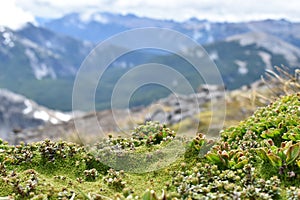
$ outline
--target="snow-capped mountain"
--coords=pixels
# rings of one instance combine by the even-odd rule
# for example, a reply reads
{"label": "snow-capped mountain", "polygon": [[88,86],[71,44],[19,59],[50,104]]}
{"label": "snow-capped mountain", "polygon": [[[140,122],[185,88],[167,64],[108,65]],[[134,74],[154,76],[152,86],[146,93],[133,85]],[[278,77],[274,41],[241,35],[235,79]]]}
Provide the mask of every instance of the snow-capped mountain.
{"label": "snow-capped mountain", "polygon": [[[239,42],[241,46],[245,46],[249,45],[254,44],[258,47],[261,47],[266,49],[275,55],[280,55],[284,57],[289,63],[290,68],[291,67],[295,67],[299,66],[300,50],[299,48],[272,35],[262,32],[252,32],[244,34],[236,35],[227,38],[226,41],[230,42],[231,41],[237,41]],[[265,53],[264,57],[268,60],[265,61],[266,66],[269,66],[271,55],[266,55]]]}
{"label": "snow-capped mountain", "polygon": [[161,27],[174,29],[180,24],[172,21],[149,19],[151,18],[138,17],[132,14],[124,15],[108,13],[90,12],[86,12],[84,13],[72,13],[62,17],[63,18],[55,19],[40,24],[45,27],[51,30],[68,35],[80,39],[87,40],[93,42],[98,42],[108,38],[113,35],[133,28],[146,27]]}
{"label": "snow-capped mountain", "polygon": [[[29,24],[21,29],[15,31],[0,26],[0,86],[34,99],[37,103],[48,107],[67,111],[72,109],[72,89],[75,76],[80,64],[97,42],[101,41],[117,33],[134,28],[149,27],[160,27],[173,29],[182,32],[202,44],[211,58],[216,64],[228,89],[234,89],[259,79],[266,69],[270,69],[275,65],[283,64],[292,68],[300,65],[300,24],[281,20],[269,20],[235,23],[217,23],[193,18],[184,22],[179,22],[168,20],[160,20],[141,17],[129,14],[125,15],[95,12],[88,12],[84,13],[73,13],[57,19],[39,19],[39,27]],[[153,62],[164,64],[172,67],[187,77],[192,83],[195,90],[203,80],[189,69],[187,63],[173,55],[151,51],[137,51],[123,56],[112,63],[113,69],[107,70],[106,76],[102,79],[103,88],[96,91],[96,109],[106,109],[110,104],[110,95],[114,85],[121,76],[133,67],[142,64]],[[150,103],[154,99],[160,98],[169,94],[160,91],[151,93],[159,95],[145,95],[141,98],[137,98],[133,105],[145,104]]]}
{"label": "snow-capped mountain", "polygon": [[72,13],[57,19],[51,20],[39,20],[41,25],[50,29],[56,32],[62,33],[80,39],[91,41],[96,43],[108,38],[113,35],[121,32],[135,28],[154,27],[169,28],[184,33],[202,44],[209,43],[222,39],[230,35],[247,32],[249,29],[245,26],[238,25],[233,23],[213,23],[206,20],[200,20],[193,18],[182,23],[170,20],[161,20],[144,17],[139,17],[132,14],[123,15],[104,12],[88,12],[84,13]]}
{"label": "snow-capped mountain", "polygon": [[29,99],[28,99],[21,95],[14,93],[4,89],[0,89],[0,138],[10,141],[14,139],[16,134],[26,128],[30,128],[37,127],[41,125],[50,124],[57,124],[71,120],[71,115],[63,113],[59,111],[55,111],[39,105],[35,102]]}
{"label": "snow-capped mountain", "polygon": [[[2,27],[0,29],[0,87],[22,94],[37,101],[38,103],[58,109],[64,109],[63,105],[70,104],[71,100],[69,97],[72,90],[72,81],[83,60],[88,54],[93,47],[92,43],[75,39],[69,36],[62,35],[41,27],[37,27],[31,24],[26,24],[28,25],[19,30],[14,31],[8,28]],[[61,99],[57,100],[57,96],[61,96]],[[65,99],[69,99],[67,104]]]}
{"label": "snow-capped mountain", "polygon": [[257,80],[264,74],[266,69],[273,70],[273,66],[279,66],[284,65],[289,67],[292,73],[296,67],[300,67],[300,49],[292,44],[286,42],[279,38],[272,35],[260,32],[248,32],[250,33],[240,34],[226,38],[225,40],[203,46],[208,52],[210,56],[214,61],[222,74],[223,80],[228,89],[235,89],[240,87],[243,85],[248,85]]}
{"label": "snow-capped mountain", "polygon": [[74,76],[83,59],[89,52],[92,47],[92,44],[80,41],[67,36],[60,35],[44,28],[38,27],[28,23],[25,27],[17,31],[13,31],[5,27],[0,28],[0,54],[2,61],[0,64],[0,68],[8,67],[6,65],[14,65],[19,61],[22,68],[19,66],[18,70],[27,71],[29,76],[31,75],[40,80],[46,77],[50,77],[54,79],[60,76]]}
{"label": "snow-capped mountain", "polygon": [[94,42],[98,42],[120,32],[134,28],[151,27],[161,27],[176,30],[185,34],[202,44],[206,44],[223,40],[230,36],[251,32],[263,32],[277,37],[295,45],[300,47],[300,23],[294,23],[284,20],[265,20],[248,22],[232,23],[226,22],[222,23],[218,22],[212,22],[205,20],[200,20],[195,18],[182,22],[178,22],[170,20],[160,20],[143,17],[139,17],[131,14],[126,15],[98,12],[87,12],[83,13],[72,13],[57,19],[51,20],[40,20],[40,25],[57,32],[72,36],[73,37]]}
{"label": "snow-capped mountain", "polygon": [[248,28],[253,32],[263,32],[277,37],[283,40],[296,46],[300,47],[300,23],[291,22],[283,19],[281,20],[270,20],[256,21],[247,23]]}

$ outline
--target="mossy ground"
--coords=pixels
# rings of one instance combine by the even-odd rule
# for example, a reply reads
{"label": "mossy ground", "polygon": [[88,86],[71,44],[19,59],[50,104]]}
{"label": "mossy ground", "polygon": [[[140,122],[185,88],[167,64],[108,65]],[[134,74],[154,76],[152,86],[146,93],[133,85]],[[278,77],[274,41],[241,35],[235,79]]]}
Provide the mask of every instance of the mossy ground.
{"label": "mossy ground", "polygon": [[[167,155],[158,151],[178,139],[173,131],[162,125],[151,122],[136,128],[130,138],[110,137],[101,141],[96,145],[100,153],[96,155],[86,147],[61,141],[55,142],[47,140],[32,144],[21,144],[14,147],[1,142],[0,147],[0,196],[18,199],[126,199],[216,199],[300,199],[300,193],[300,104],[300,93],[284,97],[264,108],[259,109],[252,116],[236,125],[223,131],[219,141],[212,141],[205,139],[204,135],[199,134],[191,140],[184,138],[178,138],[185,146],[185,153],[178,156],[176,161],[165,167],[155,171],[135,173],[112,169],[103,162],[103,157],[116,155],[123,156],[132,153],[153,153],[148,159],[157,162],[162,162],[161,158]],[[142,167],[145,162],[133,161],[128,165]],[[114,154],[120,151],[124,154]],[[156,156],[156,152],[161,153]]]}

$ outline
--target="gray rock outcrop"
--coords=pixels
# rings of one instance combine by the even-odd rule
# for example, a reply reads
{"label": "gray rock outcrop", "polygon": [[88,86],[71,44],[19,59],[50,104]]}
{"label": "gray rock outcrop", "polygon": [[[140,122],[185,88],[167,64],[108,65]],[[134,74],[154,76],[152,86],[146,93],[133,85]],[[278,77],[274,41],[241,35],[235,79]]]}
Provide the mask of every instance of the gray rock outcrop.
{"label": "gray rock outcrop", "polygon": [[159,121],[160,123],[173,124],[177,123],[187,118],[193,118],[194,115],[200,112],[204,104],[217,99],[224,98],[225,96],[225,89],[223,86],[213,85],[202,85],[199,89],[198,93],[188,95],[184,95],[172,94],[166,98],[162,99],[155,103],[161,107],[167,107],[168,112],[160,108],[155,109],[152,113],[148,114],[148,118],[145,120]]}
{"label": "gray rock outcrop", "polygon": [[23,96],[9,91],[5,89],[0,89],[0,138],[7,141],[11,143],[15,143],[21,135],[22,130],[24,129],[36,127],[47,124],[57,124],[66,121],[70,120],[70,115],[65,114],[60,112],[51,110],[39,105],[33,101],[28,99]]}

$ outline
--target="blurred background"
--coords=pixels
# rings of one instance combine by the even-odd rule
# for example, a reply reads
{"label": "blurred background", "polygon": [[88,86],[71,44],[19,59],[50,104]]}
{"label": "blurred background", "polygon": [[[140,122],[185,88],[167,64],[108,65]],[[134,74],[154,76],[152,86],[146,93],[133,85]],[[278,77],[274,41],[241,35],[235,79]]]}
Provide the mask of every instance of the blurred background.
{"label": "blurred background", "polygon": [[[257,106],[267,104],[272,97],[289,90],[279,90],[283,82],[277,78],[276,74],[281,73],[288,80],[298,81],[295,73],[300,61],[300,14],[298,10],[300,3],[295,0],[287,2],[279,0],[252,1],[234,0],[223,1],[219,0],[181,1],[177,0],[153,1],[143,0],[124,1],[118,0],[13,0],[1,2],[0,17],[0,137],[12,143],[36,141],[45,138],[57,139],[62,138],[78,142],[85,140],[98,133],[98,127],[92,123],[90,110],[78,110],[72,114],[72,90],[77,71],[88,54],[97,44],[114,35],[134,28],[153,27],[167,28],[183,33],[202,45],[219,70],[224,82],[222,86],[206,85],[201,78],[185,60],[171,53],[148,49],[133,51],[115,60],[102,77],[96,92],[95,99],[96,114],[104,132],[118,134],[121,128],[117,126],[110,110],[111,95],[114,86],[121,76],[136,66],[147,63],[160,63],[170,66],[185,76],[192,86],[200,103],[200,113],[194,112],[195,105],[189,96],[175,96],[166,88],[156,85],[147,85],[138,89],[131,98],[130,104],[131,120],[127,116],[127,110],[119,110],[119,116],[123,121],[122,130],[129,130],[138,124],[148,120],[155,120],[168,124],[175,129],[182,125],[188,133],[190,125],[200,120],[199,131],[205,131],[210,124],[212,104],[218,105],[218,101],[222,96],[222,92],[225,87],[227,112],[225,126],[229,126],[251,114]],[[79,140],[74,125],[73,116],[83,123],[86,137]],[[268,71],[267,80],[260,79]],[[182,105],[177,105],[180,97]],[[279,69],[273,66],[286,66]]]}

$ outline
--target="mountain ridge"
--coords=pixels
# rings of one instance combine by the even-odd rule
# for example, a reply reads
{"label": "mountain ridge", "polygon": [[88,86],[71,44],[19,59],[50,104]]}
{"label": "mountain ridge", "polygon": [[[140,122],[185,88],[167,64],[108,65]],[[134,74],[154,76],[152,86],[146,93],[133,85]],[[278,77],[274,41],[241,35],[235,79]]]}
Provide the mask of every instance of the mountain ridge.
{"label": "mountain ridge", "polygon": [[[146,18],[140,18],[134,15],[116,15],[109,13],[91,13],[85,17],[78,14],[71,14],[55,20],[47,20],[38,26],[28,24],[19,30],[15,31],[2,27],[0,31],[0,57],[2,61],[0,65],[0,87],[8,89],[26,96],[47,107],[67,111],[72,110],[72,89],[76,74],[83,60],[96,44],[84,38],[74,38],[77,30],[84,34],[94,34],[96,40],[101,40],[117,32],[145,25],[149,25],[171,28],[195,39],[203,46],[220,71],[225,84],[230,89],[235,89],[259,79],[266,69],[270,69],[275,65],[285,65],[291,68],[299,66],[299,47],[297,30],[300,24],[279,20],[269,20],[239,23],[228,23],[212,22],[205,20],[191,19],[182,23],[171,21]],[[116,60],[103,79],[104,90],[96,90],[96,108],[100,110],[109,108],[111,90],[117,79],[134,66],[150,62],[154,62],[168,65],[184,74],[192,83],[195,90],[201,83],[198,77],[190,71],[186,63],[177,58],[173,55],[154,52],[137,52]],[[138,106],[147,104],[162,97],[166,97],[168,93],[156,90],[143,90],[152,95],[142,95],[143,99],[138,97],[132,105]],[[262,30],[264,38],[254,42],[253,35],[261,36],[259,30]],[[252,39],[245,45],[241,45],[239,41]],[[79,27],[82,17],[86,27]],[[69,35],[61,32],[71,30]],[[51,23],[57,27],[51,28]],[[279,25],[284,27],[281,31]]]}
{"label": "mountain ridge", "polygon": [[286,59],[286,60],[290,61],[291,65],[293,65],[289,67],[294,67],[298,65],[299,65],[300,52],[299,48],[274,36],[261,32],[250,32],[248,33],[236,35],[226,38],[225,42],[226,41],[239,41],[242,46],[245,46],[251,44],[255,44],[260,47],[263,47],[275,54],[283,55]]}
{"label": "mountain ridge", "polygon": [[[59,18],[48,20],[45,22],[40,23],[40,26],[46,27],[57,32],[76,37],[81,36],[78,38],[96,42],[98,42],[106,38],[114,33],[114,34],[135,28],[152,27],[158,27],[169,28],[183,33],[194,39],[201,44],[205,44],[217,41],[223,40],[230,36],[250,32],[264,32],[276,36],[297,46],[300,45],[299,35],[300,23],[287,21],[286,19],[274,20],[268,19],[264,20],[240,22],[215,22],[202,19],[192,18],[188,20],[181,22],[170,20],[162,20],[145,17],[141,17],[131,14],[125,15],[94,11],[95,12],[81,13],[71,13]],[[90,33],[82,34],[78,34],[87,29],[93,30],[93,37],[88,37]],[[112,31],[110,35],[104,33],[109,30],[109,25]],[[97,16],[102,16],[98,19],[105,18],[105,21],[97,20]],[[98,38],[94,38],[98,33]]]}

